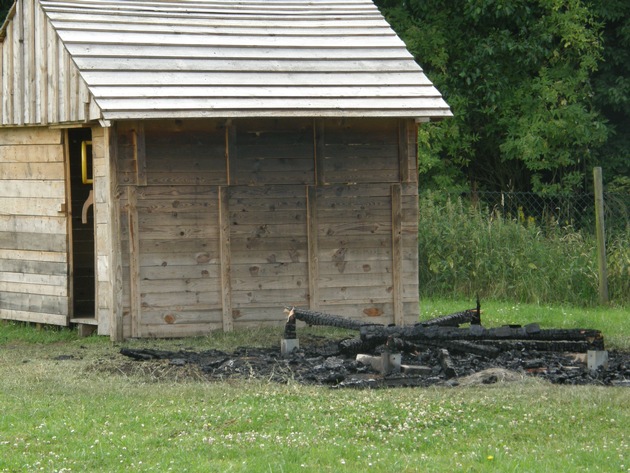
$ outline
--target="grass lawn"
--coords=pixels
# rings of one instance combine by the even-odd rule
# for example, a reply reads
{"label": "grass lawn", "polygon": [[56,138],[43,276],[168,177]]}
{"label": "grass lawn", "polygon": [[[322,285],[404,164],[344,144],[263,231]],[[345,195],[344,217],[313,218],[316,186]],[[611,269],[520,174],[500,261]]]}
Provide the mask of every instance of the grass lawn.
{"label": "grass lawn", "polygon": [[[619,388],[554,386],[535,379],[491,385],[451,388],[368,390],[341,390],[251,381],[209,383],[178,375],[177,366],[168,376],[156,377],[148,370],[133,372],[120,369],[124,360],[116,346],[103,337],[80,339],[70,330],[38,330],[27,325],[8,323],[0,326],[0,472],[47,471],[84,471],[313,472],[448,472],[452,471],[569,472],[579,471],[630,472],[630,388]],[[628,349],[630,336],[628,313],[622,310],[581,309],[488,303],[483,305],[485,324],[541,322],[544,327],[599,328],[615,348]],[[263,329],[231,334],[216,334],[198,339],[125,342],[125,346],[204,349],[230,349],[240,345],[277,345],[279,330]],[[422,319],[475,305],[461,302],[427,301],[422,305]]]}

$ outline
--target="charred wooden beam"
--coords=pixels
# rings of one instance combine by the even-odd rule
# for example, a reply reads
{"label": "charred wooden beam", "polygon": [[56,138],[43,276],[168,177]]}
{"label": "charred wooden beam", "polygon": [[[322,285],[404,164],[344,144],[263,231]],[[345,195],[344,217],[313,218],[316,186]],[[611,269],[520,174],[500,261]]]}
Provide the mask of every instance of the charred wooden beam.
{"label": "charred wooden beam", "polygon": [[448,326],[457,327],[462,324],[469,323],[473,325],[481,325],[481,309],[479,296],[477,296],[477,304],[475,309],[471,309],[442,316],[421,322],[419,324],[426,326],[431,326],[435,325],[440,326]]}
{"label": "charred wooden beam", "polygon": [[475,309],[469,309],[464,311],[442,316],[425,321],[420,322],[421,325],[426,326],[444,326],[457,327],[460,325],[467,323],[478,325],[481,323],[480,313]]}
{"label": "charred wooden beam", "polygon": [[294,314],[290,314],[285,325],[284,334],[283,338],[287,340],[297,339],[296,323],[296,319]]}
{"label": "charred wooden beam", "polygon": [[352,339],[346,339],[339,342],[339,346],[340,352],[346,355],[354,355],[362,353],[369,353],[380,344],[379,342],[373,343],[364,341],[359,338]]}
{"label": "charred wooden beam", "polygon": [[541,329],[536,323],[525,326],[505,326],[494,328],[488,328],[478,325],[472,325],[467,328],[461,328],[438,326],[425,326],[419,323],[413,326],[383,326],[365,325],[360,327],[360,335],[362,340],[367,341],[384,343],[391,336],[405,340],[421,342],[426,341],[461,340],[529,340],[552,341],[585,341],[595,347],[603,344],[603,339],[600,331],[591,329]]}
{"label": "charred wooden beam", "polygon": [[453,362],[447,349],[441,348],[439,354],[440,363],[444,374],[448,379],[458,376]]}
{"label": "charred wooden beam", "polygon": [[353,330],[358,330],[365,324],[360,321],[326,313],[304,309],[293,307],[286,307],[286,310],[293,314],[297,320],[303,321],[309,325],[314,325],[327,326]]}
{"label": "charred wooden beam", "polygon": [[488,341],[479,341],[475,343],[478,345],[496,348],[498,351],[503,352],[515,350],[522,351],[551,352],[561,352],[584,353],[590,350],[604,350],[604,341],[602,337],[597,339],[587,340],[506,340],[500,341],[496,340]]}

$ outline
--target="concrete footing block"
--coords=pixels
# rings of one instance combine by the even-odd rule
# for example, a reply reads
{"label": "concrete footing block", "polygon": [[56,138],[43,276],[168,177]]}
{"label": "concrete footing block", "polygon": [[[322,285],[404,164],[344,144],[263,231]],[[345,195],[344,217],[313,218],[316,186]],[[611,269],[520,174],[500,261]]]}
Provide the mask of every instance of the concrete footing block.
{"label": "concrete footing block", "polygon": [[282,356],[289,356],[294,350],[299,349],[299,339],[295,338],[297,339],[281,339],[281,352]]}
{"label": "concrete footing block", "polygon": [[588,369],[594,371],[601,367],[608,368],[608,351],[604,350],[589,350],[587,353],[587,363]]}

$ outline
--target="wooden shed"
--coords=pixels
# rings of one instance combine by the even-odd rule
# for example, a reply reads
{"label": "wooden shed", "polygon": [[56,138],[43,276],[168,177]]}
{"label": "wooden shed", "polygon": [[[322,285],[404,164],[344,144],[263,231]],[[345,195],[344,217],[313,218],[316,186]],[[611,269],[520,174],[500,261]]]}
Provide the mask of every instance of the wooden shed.
{"label": "wooden shed", "polygon": [[448,106],[370,0],[28,0],[18,0],[0,31],[1,51],[0,184],[0,318],[63,325],[97,326],[98,333],[116,338],[196,336],[213,330],[283,322],[283,306],[292,305],[383,323],[403,324],[418,317],[416,123],[451,116]]}

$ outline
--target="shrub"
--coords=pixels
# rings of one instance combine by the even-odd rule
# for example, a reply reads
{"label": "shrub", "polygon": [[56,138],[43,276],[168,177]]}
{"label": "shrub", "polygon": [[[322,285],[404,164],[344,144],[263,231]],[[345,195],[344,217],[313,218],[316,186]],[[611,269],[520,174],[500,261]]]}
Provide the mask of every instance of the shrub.
{"label": "shrub", "polygon": [[[420,292],[423,297],[473,297],[478,293],[481,297],[539,303],[567,303],[579,305],[594,305],[599,301],[595,238],[583,231],[578,231],[569,225],[562,226],[558,221],[545,221],[544,227],[520,211],[515,216],[505,216],[487,207],[477,206],[461,199],[444,199],[429,193],[420,197],[419,240],[419,260]],[[609,279],[611,299],[623,304],[628,302],[630,291],[630,256],[628,232],[615,238],[609,249]]]}

